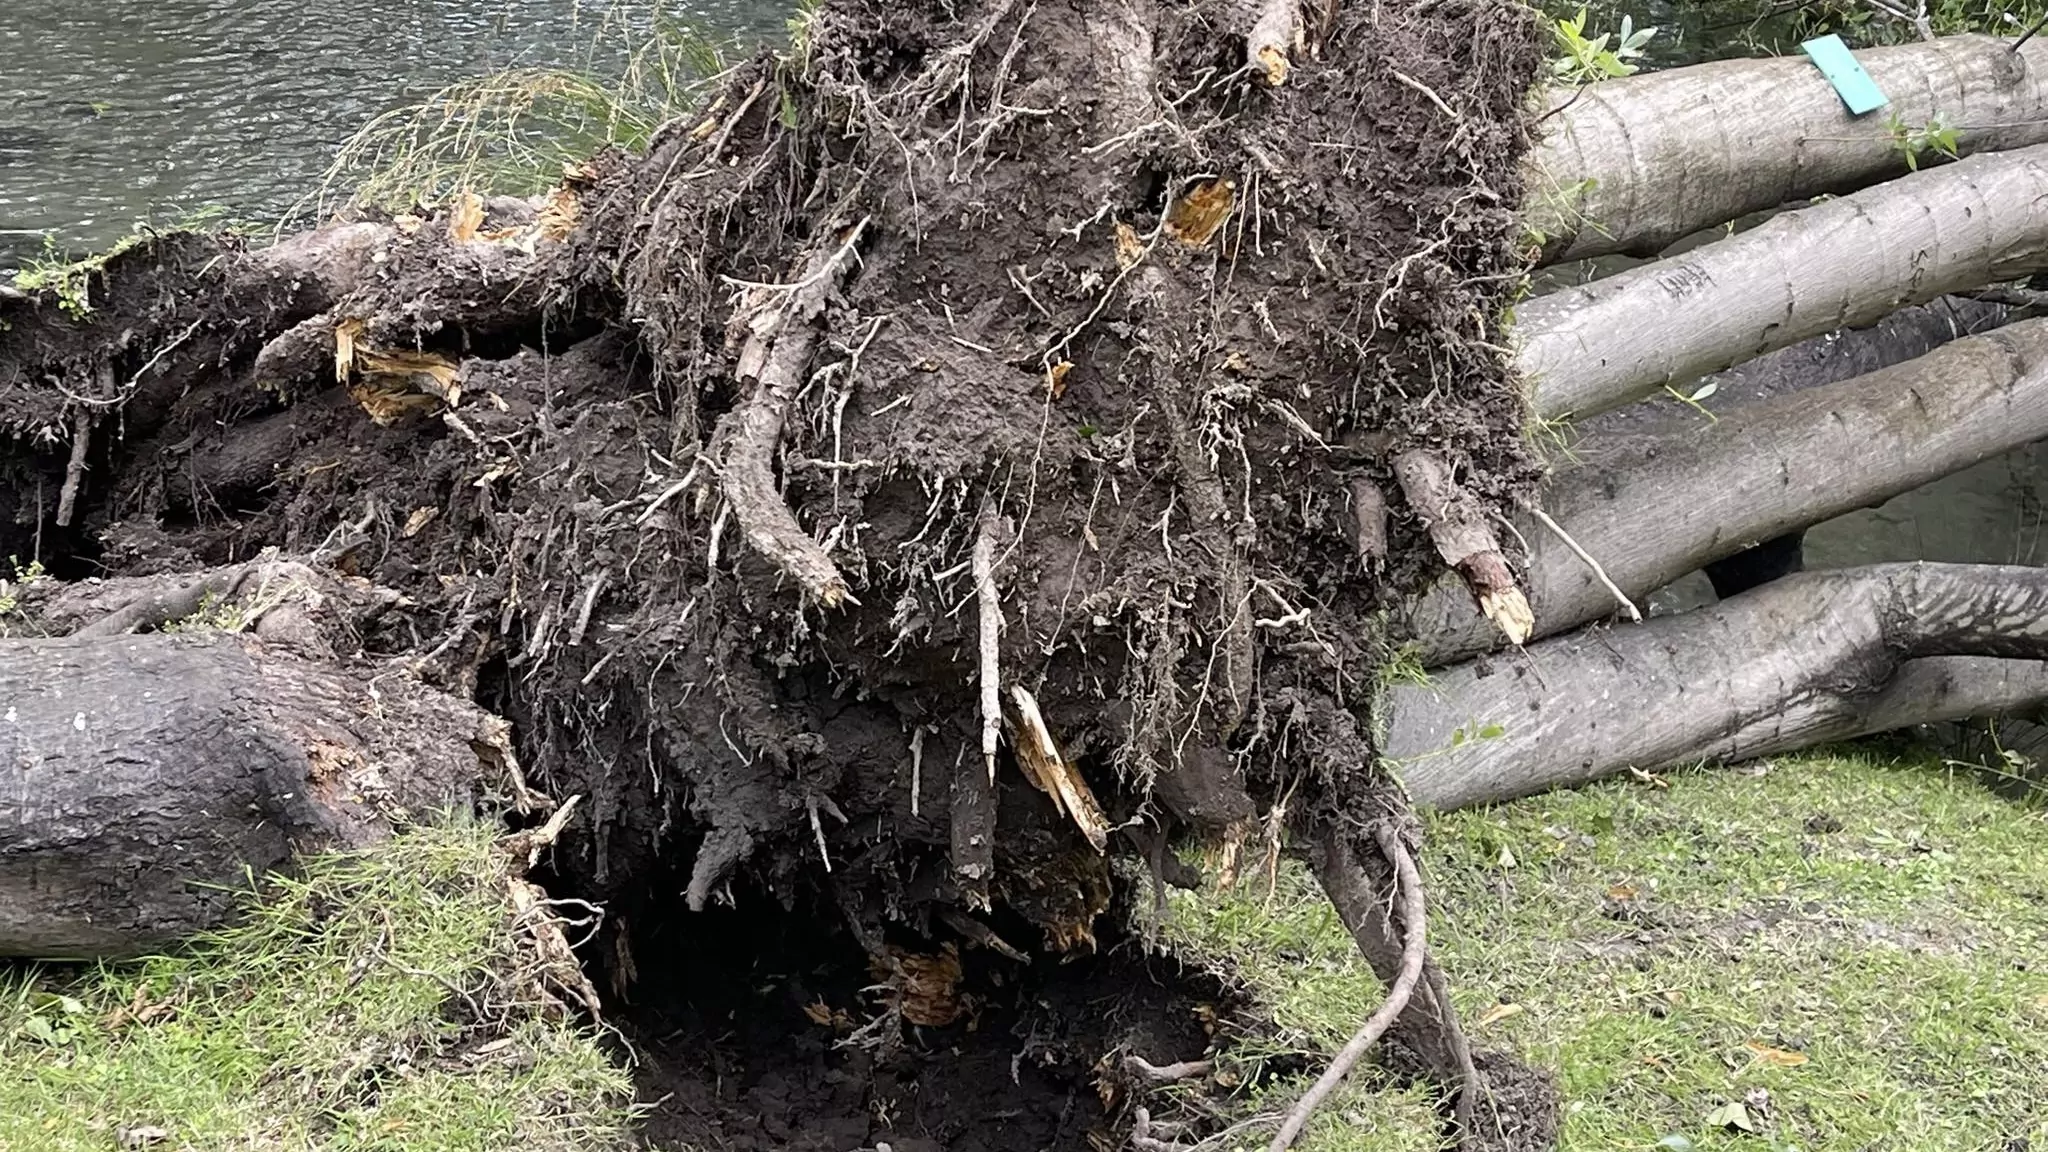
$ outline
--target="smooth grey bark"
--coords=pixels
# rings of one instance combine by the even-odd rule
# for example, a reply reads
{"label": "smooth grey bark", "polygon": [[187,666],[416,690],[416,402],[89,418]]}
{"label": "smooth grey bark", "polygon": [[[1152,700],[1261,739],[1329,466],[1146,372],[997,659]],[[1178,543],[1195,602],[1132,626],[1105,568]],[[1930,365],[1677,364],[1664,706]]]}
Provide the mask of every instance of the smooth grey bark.
{"label": "smooth grey bark", "polygon": [[1902,175],[1907,169],[1885,122],[1891,113],[1914,127],[1936,120],[1958,129],[1958,148],[1965,154],[2048,143],[2048,42],[2038,38],[2016,55],[2001,37],[1965,36],[1857,52],[1858,59],[1892,102],[1882,114],[1852,118],[1827,80],[1804,56],[1709,63],[1552,93],[1531,167],[1531,220],[1544,235],[1543,264],[1623,252],[1649,256],[1682,237],[1757,212],[1821,195],[1845,193]]}
{"label": "smooth grey bark", "polygon": [[2048,144],[1932,168],[1863,192],[1780,215],[1738,235],[1607,278],[1544,295],[1518,306],[1514,329],[1517,357],[1536,414],[1543,419],[1583,418],[1830,331],[1869,324],[1902,307],[2048,268]]}
{"label": "smooth grey bark", "polygon": [[[1685,434],[1587,440],[1583,455],[1599,462],[1568,470],[1550,480],[1542,495],[1543,506],[1631,597],[1641,596],[1709,563],[1772,538],[1884,500],[2048,435],[2048,320],[2036,319],[1953,342],[1921,358],[1846,381],[1745,406]],[[1614,613],[1616,603],[1581,560],[1542,527],[1525,521],[1519,529],[1530,545],[1524,582],[1539,637],[1557,634]],[[1462,586],[1447,578],[1411,605],[1409,624],[1425,666],[1439,666],[1491,649],[1498,641]]]}
{"label": "smooth grey bark", "polygon": [[[1721,418],[1755,403],[1843,381],[1910,361],[1963,337],[1993,330],[2023,317],[2010,305],[1982,302],[1965,296],[1946,296],[1926,304],[1903,308],[1866,327],[1829,332],[1679,386],[1688,396],[1711,384],[1712,392],[1700,405]],[[1662,394],[1570,424],[1571,465],[1598,464],[1602,453],[1644,436],[1691,435],[1703,421],[1699,408]]]}
{"label": "smooth grey bark", "polygon": [[2034,700],[2048,681],[2037,664],[1999,669],[1955,657],[2001,657],[2032,661],[2048,656],[2048,569],[1983,565],[1902,564],[1792,576],[1716,606],[1627,628],[1591,629],[1542,642],[1517,655],[1470,662],[1436,672],[1427,685],[1394,686],[1381,698],[1385,750],[1416,803],[1441,809],[1487,803],[1585,782],[1634,767],[1646,770],[1764,754],[1867,731],[1998,710]]}
{"label": "smooth grey bark", "polygon": [[285,865],[300,852],[367,843],[388,832],[392,819],[473,805],[482,768],[480,749],[493,741],[488,714],[389,670],[372,686],[367,675],[277,652],[250,638],[214,632],[0,641],[0,956],[92,958],[130,955],[165,946],[222,922],[252,879]]}

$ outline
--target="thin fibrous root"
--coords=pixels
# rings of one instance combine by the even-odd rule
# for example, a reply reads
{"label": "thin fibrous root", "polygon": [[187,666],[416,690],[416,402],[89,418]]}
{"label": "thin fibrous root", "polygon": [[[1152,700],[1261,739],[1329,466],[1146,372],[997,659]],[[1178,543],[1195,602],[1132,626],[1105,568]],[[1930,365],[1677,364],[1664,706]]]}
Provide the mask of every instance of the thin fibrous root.
{"label": "thin fibrous root", "polygon": [[74,517],[77,498],[86,466],[90,442],[91,420],[87,412],[81,411],[76,415],[70,454],[56,516],[56,525],[69,528]]}
{"label": "thin fibrous root", "polygon": [[1394,471],[1410,507],[1420,516],[1443,561],[1459,574],[1485,614],[1516,647],[1527,642],[1534,630],[1534,615],[1477,500],[1457,484],[1449,465],[1431,452],[1418,449],[1402,453],[1394,462]]}
{"label": "thin fibrous root", "polygon": [[1381,825],[1375,834],[1379,849],[1395,870],[1403,928],[1402,966],[1385,1002],[1351,1038],[1326,1070],[1295,1105],[1268,1147],[1268,1152],[1288,1152],[1318,1108],[1341,1083],[1364,1054],[1405,1010],[1421,977],[1426,955],[1425,909],[1421,880],[1415,863],[1392,825]]}
{"label": "thin fibrous root", "polygon": [[1002,614],[999,595],[993,577],[997,520],[992,510],[982,515],[972,557],[972,573],[975,581],[978,604],[979,699],[981,714],[981,750],[989,782],[993,784],[996,777],[996,760],[1002,716],[999,659]]}
{"label": "thin fibrous root", "polygon": [[717,434],[719,474],[724,492],[749,544],[797,580],[803,589],[827,607],[858,602],[825,548],[802,529],[777,488],[774,463],[790,405],[801,387],[818,338],[817,319],[869,220],[862,218],[833,249],[813,255],[802,278],[790,284],[733,283],[749,290],[750,310],[735,322],[747,332],[736,372],[741,381],[755,384],[752,394],[720,420]]}
{"label": "thin fibrous root", "polygon": [[1299,0],[1255,0],[1253,8],[1254,20],[1247,38],[1247,66],[1264,77],[1269,85],[1277,87],[1285,83],[1290,73],[1292,52],[1300,41]]}

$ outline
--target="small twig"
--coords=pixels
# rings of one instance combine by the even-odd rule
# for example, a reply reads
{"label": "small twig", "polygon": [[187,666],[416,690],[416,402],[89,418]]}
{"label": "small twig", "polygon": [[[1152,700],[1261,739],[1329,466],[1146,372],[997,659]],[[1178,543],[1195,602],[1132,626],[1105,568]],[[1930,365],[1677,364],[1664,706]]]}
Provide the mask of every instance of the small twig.
{"label": "small twig", "polygon": [[608,581],[609,569],[600,569],[586,587],[575,623],[567,647],[575,647],[581,644],[585,636],[597,599]]}
{"label": "small twig", "polygon": [[1425,96],[1429,100],[1448,117],[1455,121],[1462,119],[1461,114],[1451,107],[1429,86],[1397,70],[1392,70],[1391,75],[1395,80]]}
{"label": "small twig", "polygon": [[2015,41],[2010,50],[2016,54],[2026,43],[2048,26],[2048,15],[2044,15],[2041,20],[2036,23],[2024,34]]}
{"label": "small twig", "polygon": [[1426,952],[1425,909],[1422,885],[1415,863],[1392,826],[1382,825],[1375,836],[1381,852],[1395,869],[1403,929],[1402,966],[1385,1002],[1362,1026],[1292,1110],[1268,1147],[1268,1152],[1288,1152],[1318,1108],[1341,1083],[1364,1054],[1406,1009],[1422,974]]}
{"label": "small twig", "polygon": [[979,606],[978,627],[980,708],[982,713],[981,746],[989,781],[993,783],[996,776],[996,758],[1002,715],[999,676],[999,647],[1002,616],[999,595],[993,580],[996,516],[991,508],[982,517],[973,552],[973,570]]}
{"label": "small twig", "polygon": [[1576,541],[1564,528],[1545,512],[1532,505],[1524,505],[1526,510],[1561,541],[1586,565],[1601,584],[1617,602],[1633,622],[1641,623],[1644,615],[1625,593],[1613,582],[1599,562]]}
{"label": "small twig", "polygon": [[1183,1061],[1163,1066],[1154,1065],[1134,1053],[1125,1056],[1124,1065],[1128,1071],[1151,1084],[1160,1085],[1180,1082],[1209,1074],[1214,1066],[1212,1061],[1205,1060]]}
{"label": "small twig", "polygon": [[187,341],[203,325],[203,320],[196,320],[178,336],[155,353],[131,378],[123,392],[124,395],[139,385],[143,376],[164,359],[164,357]]}
{"label": "small twig", "polygon": [[91,420],[86,412],[80,411],[74,419],[74,432],[64,484],[61,490],[55,521],[59,527],[69,527],[75,514],[76,500],[86,466],[90,443]]}
{"label": "small twig", "polygon": [[1007,958],[1020,963],[1030,963],[1030,957],[1000,937],[995,931],[966,913],[950,906],[941,905],[938,912],[942,920],[969,939]]}

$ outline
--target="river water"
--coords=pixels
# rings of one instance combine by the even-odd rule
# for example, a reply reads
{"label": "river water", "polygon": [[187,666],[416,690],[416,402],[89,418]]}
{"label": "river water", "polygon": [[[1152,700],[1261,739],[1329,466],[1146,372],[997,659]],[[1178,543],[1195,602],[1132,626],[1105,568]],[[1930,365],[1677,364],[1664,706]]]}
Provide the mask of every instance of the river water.
{"label": "river water", "polygon": [[[107,245],[146,220],[164,221],[211,208],[243,220],[277,220],[315,186],[342,142],[369,118],[453,82],[509,65],[606,65],[607,29],[681,17],[715,39],[749,45],[780,36],[794,0],[344,0],[318,5],[293,0],[0,0],[0,268],[31,258],[48,242],[71,251]],[[2043,560],[2040,507],[2048,496],[2048,461],[2032,450],[2003,458],[1872,511],[1815,530],[1808,557],[1824,566],[1913,558],[2022,562]],[[1735,48],[1730,30],[1758,7],[1753,0],[1612,0],[1596,6],[1590,32],[1613,30],[1623,10],[1664,29],[1652,46],[1652,64],[1664,67]],[[1753,28],[1750,39],[1776,42],[1797,31],[1784,24]]]}
{"label": "river water", "polygon": [[644,26],[656,18],[685,19],[715,39],[752,43],[781,34],[792,4],[779,0],[511,0],[98,0],[0,0],[0,268],[40,251],[46,236],[64,248],[102,246],[134,230],[136,223],[215,209],[245,220],[276,220],[318,182],[341,142],[376,113],[420,99],[444,85],[510,65],[602,66],[620,25]]}

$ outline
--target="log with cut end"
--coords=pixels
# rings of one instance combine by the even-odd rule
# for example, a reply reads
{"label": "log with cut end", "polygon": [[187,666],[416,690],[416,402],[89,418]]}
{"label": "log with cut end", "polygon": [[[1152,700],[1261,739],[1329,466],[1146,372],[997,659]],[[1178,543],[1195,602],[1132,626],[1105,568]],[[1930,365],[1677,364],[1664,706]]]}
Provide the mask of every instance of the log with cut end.
{"label": "log with cut end", "polygon": [[387,672],[372,685],[369,674],[284,654],[246,637],[200,633],[0,641],[0,957],[85,958],[124,956],[159,948],[220,924],[250,882],[306,851],[366,844],[387,833],[394,818],[473,806],[488,747],[502,746],[502,728],[476,707]]}
{"label": "log with cut end", "polygon": [[1551,263],[1621,252],[1649,255],[1692,233],[1817,195],[1846,193],[1901,175],[1907,167],[1887,117],[1915,127],[1937,122],[1955,130],[1959,153],[2007,150],[2048,142],[2048,40],[2037,38],[2015,55],[2007,41],[1983,35],[1858,52],[1858,58],[1891,103],[1881,115],[1851,116],[1833,87],[1806,56],[1717,62],[1605,82],[1554,94],[1532,165],[1530,218],[1543,237],[1542,262]]}
{"label": "log with cut end", "polygon": [[[1562,472],[1548,484],[1542,503],[1627,596],[1640,597],[1696,569],[1755,544],[1885,500],[2048,435],[2048,320],[2030,320],[1951,343],[1915,360],[1846,381],[1746,406],[1682,434],[1603,441],[1588,436],[1583,452],[1599,462]],[[1613,596],[1566,545],[1532,525],[1525,581],[1538,637],[1553,635],[1612,614]],[[1412,605],[1410,623],[1426,665],[1447,664],[1493,647],[1492,627],[1471,605],[1463,587],[1444,581]]]}
{"label": "log with cut end", "polygon": [[1588,416],[1826,332],[1873,323],[1899,308],[2048,267],[2048,146],[1979,157],[1925,171],[1867,191],[1778,216],[1763,225],[1685,254],[1531,300],[1517,310],[1518,365],[1529,382],[1534,410],[1543,419]]}
{"label": "log with cut end", "polygon": [[2048,655],[2048,568],[1920,563],[1795,575],[1719,605],[1630,627],[1571,634],[1533,645],[1513,661],[1474,661],[1437,672],[1426,686],[1393,686],[1381,700],[1387,735],[1383,746],[1416,802],[1441,809],[1481,804],[1590,781],[1623,771],[1689,765],[1710,757],[1741,758],[1806,746],[1818,740],[1989,712],[2039,699],[2048,682],[2035,662]]}

